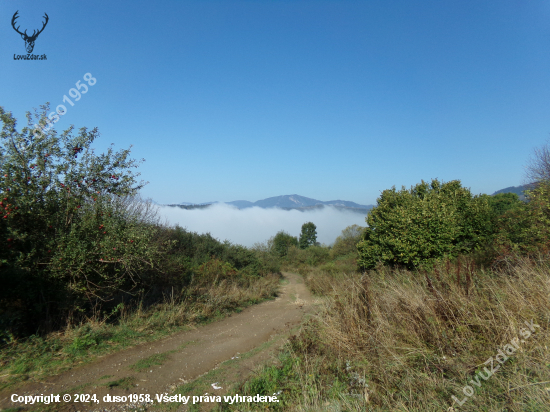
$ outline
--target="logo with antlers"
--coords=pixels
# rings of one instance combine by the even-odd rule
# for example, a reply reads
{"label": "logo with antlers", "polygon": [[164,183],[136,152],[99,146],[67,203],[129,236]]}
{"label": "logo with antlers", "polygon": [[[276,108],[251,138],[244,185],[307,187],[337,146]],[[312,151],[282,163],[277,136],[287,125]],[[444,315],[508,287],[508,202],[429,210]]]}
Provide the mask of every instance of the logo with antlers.
{"label": "logo with antlers", "polygon": [[28,54],[33,52],[35,42],[39,34],[43,31],[47,24],[49,20],[48,16],[45,12],[45,21],[42,28],[37,32],[34,30],[32,35],[30,36],[27,35],[27,29],[23,34],[19,30],[19,26],[16,28],[15,26],[16,20],[19,16],[18,15],[18,10],[13,16],[12,21],[12,26],[17,33],[19,33],[25,42],[25,46]]}

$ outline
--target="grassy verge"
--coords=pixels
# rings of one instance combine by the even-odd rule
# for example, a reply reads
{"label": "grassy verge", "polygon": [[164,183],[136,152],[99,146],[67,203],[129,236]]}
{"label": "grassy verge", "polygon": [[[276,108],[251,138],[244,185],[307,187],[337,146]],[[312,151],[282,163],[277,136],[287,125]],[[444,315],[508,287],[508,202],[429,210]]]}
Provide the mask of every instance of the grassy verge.
{"label": "grassy verge", "polygon": [[251,278],[244,283],[223,281],[207,287],[202,286],[198,294],[187,294],[192,297],[180,302],[171,301],[151,307],[146,310],[139,309],[122,314],[115,324],[93,319],[86,323],[46,337],[34,336],[23,341],[15,341],[0,348],[0,389],[4,389],[24,380],[39,381],[43,378],[57,374],[78,364],[92,361],[98,356],[114,352],[144,342],[153,341],[165,336],[185,329],[194,324],[206,323],[275,296],[280,280],[279,276],[273,275],[265,277]]}
{"label": "grassy verge", "polygon": [[[306,281],[313,291],[326,297],[323,310],[306,324],[301,333],[291,339],[279,356],[279,364],[263,367],[239,388],[239,395],[270,395],[281,391],[279,404],[269,404],[269,410],[316,411],[495,411],[541,411],[550,409],[550,262],[546,260],[522,262],[499,272],[478,271],[457,279],[457,267],[425,274],[383,269],[366,275],[335,273],[310,268]],[[223,411],[243,411],[265,409],[267,404],[219,405]],[[527,326],[532,322],[541,327]]]}

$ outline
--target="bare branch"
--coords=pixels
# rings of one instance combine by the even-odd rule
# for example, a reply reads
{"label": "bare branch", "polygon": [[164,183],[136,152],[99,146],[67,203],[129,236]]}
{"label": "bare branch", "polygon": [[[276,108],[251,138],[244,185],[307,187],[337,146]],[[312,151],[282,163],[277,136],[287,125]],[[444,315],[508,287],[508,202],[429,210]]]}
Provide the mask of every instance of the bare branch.
{"label": "bare branch", "polygon": [[525,183],[536,183],[544,181],[550,181],[550,142],[546,142],[543,146],[535,148],[530,158],[526,167],[526,172],[525,174],[527,182]]}

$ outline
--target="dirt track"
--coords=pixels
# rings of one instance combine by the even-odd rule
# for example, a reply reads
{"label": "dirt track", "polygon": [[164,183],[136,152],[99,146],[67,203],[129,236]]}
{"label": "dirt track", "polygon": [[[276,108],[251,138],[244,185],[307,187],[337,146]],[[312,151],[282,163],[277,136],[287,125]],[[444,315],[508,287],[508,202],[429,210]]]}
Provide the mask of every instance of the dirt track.
{"label": "dirt track", "polygon": [[[0,408],[7,408],[25,405],[11,403],[10,398],[12,394],[27,395],[78,393],[96,394],[101,403],[88,406],[81,403],[57,403],[51,410],[69,411],[102,410],[120,410],[121,405],[105,403],[102,400],[105,395],[149,394],[153,400],[156,394],[172,393],[177,387],[194,379],[214,369],[221,363],[249,351],[270,340],[279,338],[301,322],[304,313],[310,310],[312,302],[310,294],[299,274],[283,273],[288,283],[281,286],[279,297],[274,300],[250,307],[239,313],[214,323],[199,327],[194,330],[179,333],[155,342],[146,343],[102,358],[90,364],[70,370],[60,375],[48,378],[46,382],[22,385],[0,393]],[[159,354],[166,354],[167,358],[162,365],[152,366],[143,371],[137,372],[129,367],[140,360]],[[261,357],[257,355],[242,362],[239,372],[232,374],[239,378],[244,377]],[[127,378],[131,384],[108,388],[105,383]],[[221,379],[226,390],[210,388],[210,394],[220,395],[227,390],[227,379]]]}

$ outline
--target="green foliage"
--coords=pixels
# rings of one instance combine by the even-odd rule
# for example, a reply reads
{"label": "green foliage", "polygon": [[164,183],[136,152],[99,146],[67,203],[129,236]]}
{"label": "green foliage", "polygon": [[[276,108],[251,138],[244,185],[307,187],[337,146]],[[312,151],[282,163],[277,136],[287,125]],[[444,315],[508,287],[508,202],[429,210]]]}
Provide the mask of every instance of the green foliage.
{"label": "green foliage", "polygon": [[251,250],[241,245],[235,245],[225,240],[224,245],[224,254],[222,254],[221,258],[230,264],[243,274],[257,276],[269,273],[262,265],[256,254]]}
{"label": "green foliage", "polygon": [[75,336],[71,345],[66,347],[65,350],[68,354],[77,355],[85,353],[91,347],[99,345],[105,339],[102,332],[99,330],[93,330],[88,324],[79,330],[76,336]]}
{"label": "green foliage", "polygon": [[543,182],[537,185],[536,189],[526,192],[528,202],[519,204],[508,210],[497,219],[497,232],[494,243],[496,247],[497,253],[500,258],[515,254],[525,255],[548,252],[550,241],[550,183]]}
{"label": "green foliage", "polygon": [[429,263],[447,256],[455,256],[469,252],[479,247],[490,238],[492,231],[490,205],[485,197],[472,196],[468,188],[463,188],[458,180],[442,183],[437,180],[428,183],[424,181],[408,190],[403,187],[399,192],[394,188],[384,191],[377,202],[377,206],[371,210],[366,220],[368,225],[364,232],[363,239],[358,245],[360,268],[373,269],[379,262],[390,265],[400,265],[410,268],[415,268],[424,263]]}
{"label": "green foliage", "polygon": [[515,193],[501,193],[491,196],[486,196],[489,205],[493,212],[496,216],[501,216],[509,210],[515,209],[520,207],[523,203],[519,198],[519,196]]}
{"label": "green foliage", "polygon": [[223,279],[236,276],[237,272],[231,264],[215,258],[212,259],[198,267],[195,271],[195,284],[205,286],[214,285]]}
{"label": "green foliage", "polygon": [[274,252],[277,256],[282,257],[286,256],[291,245],[292,246],[298,246],[298,239],[283,231],[279,231],[275,236],[272,241],[273,247]]}
{"label": "green foliage", "polygon": [[[264,396],[272,396],[277,393],[278,402],[269,404],[269,409],[275,411],[282,410],[286,410],[290,405],[286,398],[289,392],[295,387],[300,376],[295,371],[297,359],[291,355],[288,351],[281,351],[278,356],[279,360],[278,365],[264,365],[261,370],[256,373],[243,384],[238,391],[239,395],[253,396],[257,395]],[[219,405],[219,411],[229,411],[238,409],[238,404],[231,404],[224,402]],[[251,409],[258,409],[259,404],[250,404]],[[235,396],[236,392],[230,392],[228,396]],[[294,385],[288,385],[289,379]]]}
{"label": "green foliage", "polygon": [[306,223],[301,226],[301,231],[299,239],[299,247],[302,249],[306,249],[309,247],[317,244],[317,240],[316,225],[310,221]]}
{"label": "green foliage", "polygon": [[234,245],[227,241],[221,242],[208,234],[199,234],[195,232],[190,232],[178,226],[171,228],[164,229],[166,238],[174,245],[167,254],[165,264],[172,271],[183,272],[184,285],[188,283],[198,267],[214,259],[227,263],[241,274],[253,276],[261,276],[270,273],[278,273],[280,262],[264,247],[249,249],[240,245]]}
{"label": "green foliage", "polygon": [[[5,287],[0,290],[0,326],[9,327],[15,315],[20,325],[26,324],[35,330],[42,323],[50,323],[63,312],[86,310],[95,301],[107,300],[122,289],[128,290],[137,285],[139,274],[156,267],[165,245],[152,248],[148,241],[155,236],[156,227],[143,221],[144,216],[139,209],[131,206],[132,200],[144,183],[136,183],[136,175],[130,170],[137,166],[137,162],[129,158],[130,149],[115,152],[110,148],[106,154],[96,155],[90,147],[100,133],[95,129],[89,131],[84,127],[74,136],[72,126],[59,136],[53,128],[46,133],[32,131],[32,117],[27,113],[28,126],[18,132],[13,116],[0,107],[2,130],[0,134],[0,206],[3,210],[0,219],[0,280]],[[42,124],[46,121],[47,106],[43,106],[41,114],[34,114]]]}
{"label": "green foliage", "polygon": [[[84,128],[74,137],[72,127],[60,135],[54,130],[33,133],[30,126],[17,131],[15,119],[0,107],[0,118],[3,124],[0,150],[0,238],[0,281],[5,287],[0,289],[0,339],[7,342],[22,336],[63,326],[66,319],[74,322],[93,313],[115,318],[117,304],[141,299],[145,305],[153,304],[176,291],[176,296],[182,296],[193,281],[196,286],[226,279],[256,277],[279,271],[280,261],[270,252],[253,250],[215,239],[209,234],[191,233],[179,227],[171,228],[160,225],[152,205],[141,201],[136,195],[144,183],[137,183],[131,170],[138,164],[129,158],[129,149],[115,153],[111,148],[104,155],[96,155],[90,146],[99,135],[96,129],[88,131]],[[85,349],[91,340],[79,336],[72,347],[74,351]],[[47,107],[43,107],[40,122],[44,123]],[[32,125],[30,113],[27,121]]]}
{"label": "green foliage", "polygon": [[357,243],[361,241],[365,228],[355,224],[345,228],[342,232],[340,236],[337,237],[334,244],[331,249],[330,254],[332,259],[342,256],[351,255],[349,254],[357,255]]}
{"label": "green foliage", "polygon": [[325,246],[316,245],[314,246],[310,246],[306,251],[307,257],[305,263],[313,266],[321,264],[327,262],[330,258],[330,254],[329,249]]}
{"label": "green foliage", "polygon": [[330,254],[329,249],[325,246],[311,246],[306,249],[301,249],[295,246],[289,247],[287,254],[285,258],[285,262],[290,266],[297,267],[301,265],[309,265],[313,266],[325,263],[330,259]]}
{"label": "green foliage", "polygon": [[262,267],[265,273],[279,273],[281,268],[281,260],[275,253],[273,248],[272,240],[265,243],[259,243],[255,244],[252,248]]}

